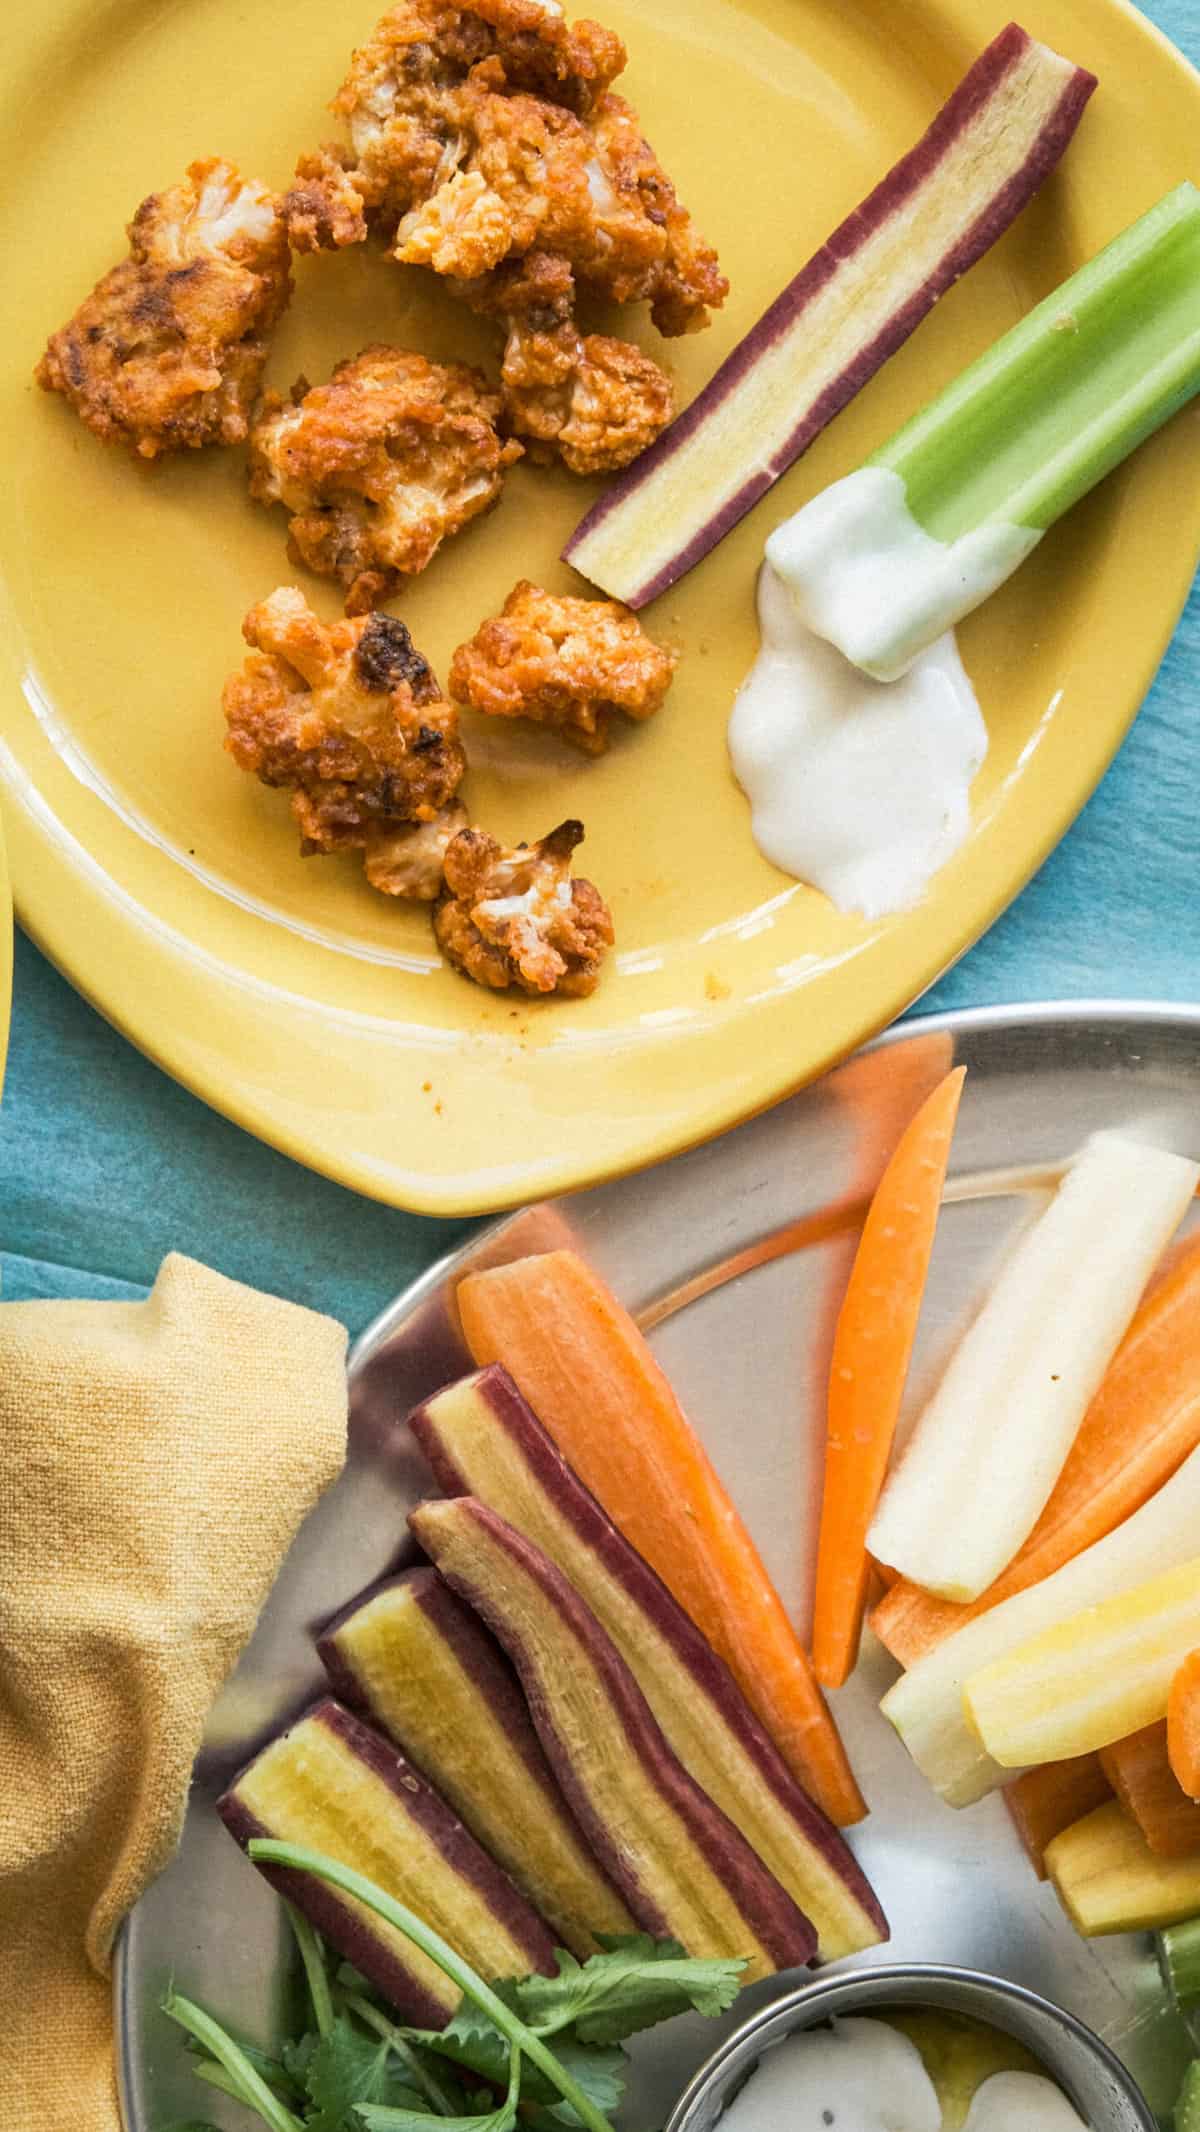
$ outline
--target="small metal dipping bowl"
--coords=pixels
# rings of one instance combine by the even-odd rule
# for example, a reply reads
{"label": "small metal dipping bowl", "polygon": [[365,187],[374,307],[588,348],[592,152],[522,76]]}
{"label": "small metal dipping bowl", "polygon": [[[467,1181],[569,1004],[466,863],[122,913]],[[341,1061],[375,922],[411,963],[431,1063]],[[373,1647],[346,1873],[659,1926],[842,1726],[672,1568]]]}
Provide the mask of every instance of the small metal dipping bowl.
{"label": "small metal dipping bowl", "polygon": [[1131,2075],[1097,2036],[1073,2016],[1030,1991],[981,1972],[934,1965],[864,1968],[819,1979],[792,1991],[750,2019],[724,2043],[694,2077],[670,2116],[665,2132],[711,2132],[767,2049],[793,2033],[816,2027],[836,2016],[868,2016],[902,2008],[923,2007],[967,2016],[1011,2036],[1025,2046],[1066,2095],[1092,2132],[1157,2132],[1157,2122]]}

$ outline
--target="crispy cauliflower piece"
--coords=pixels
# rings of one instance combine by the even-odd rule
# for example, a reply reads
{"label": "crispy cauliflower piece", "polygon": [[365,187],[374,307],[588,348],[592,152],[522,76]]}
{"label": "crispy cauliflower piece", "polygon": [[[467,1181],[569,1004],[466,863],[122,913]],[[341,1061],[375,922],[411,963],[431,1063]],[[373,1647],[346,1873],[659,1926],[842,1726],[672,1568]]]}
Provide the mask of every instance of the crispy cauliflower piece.
{"label": "crispy cauliflower piece", "polygon": [[512,590],[500,615],[485,621],[472,639],[455,651],[449,675],[449,695],[485,715],[528,718],[556,729],[588,754],[597,756],[607,748],[609,720],[617,710],[640,722],[660,708],[673,677],[678,655],[653,643],[630,610],[616,601],[553,595],[525,579]]}
{"label": "crispy cauliflower piece", "polygon": [[585,996],[595,989],[603,956],[615,939],[611,912],[591,882],[570,877],[570,857],[584,835],[582,823],[568,820],[537,843],[508,850],[480,829],[468,828],[454,838],[445,855],[445,886],[432,916],[435,936],[448,961],[465,975],[493,990],[516,986],[528,993]]}
{"label": "crispy cauliflower piece", "polygon": [[664,370],[633,344],[608,336],[582,335],[570,323],[551,334],[532,333],[515,324],[506,343],[502,372],[503,406],[509,427],[532,443],[535,454],[557,452],[570,472],[596,476],[625,467],[669,424],[674,410],[672,384]]}
{"label": "crispy cauliflower piece", "polygon": [[535,459],[559,454],[570,470],[587,476],[613,471],[630,463],[668,424],[674,411],[672,384],[664,369],[632,344],[603,335],[583,335],[574,321],[575,281],[568,263],[556,254],[536,252],[493,273],[458,285],[473,308],[498,317],[508,330],[501,380],[504,415],[509,427],[528,441]]}
{"label": "crispy cauliflower piece", "polygon": [[331,144],[301,157],[296,170],[296,181],[284,198],[283,207],[292,248],[298,252],[345,248],[366,238],[367,232],[363,197],[353,179],[353,151],[338,144]]}
{"label": "crispy cauliflower piece", "polygon": [[636,112],[609,87],[626,62],[621,40],[590,21],[568,26],[556,0],[400,0],[357,53],[333,108],[348,121],[350,148],[331,146],[303,160],[285,206],[296,248],[355,242],[366,224],[384,233],[399,260],[469,281],[535,249],[561,255],[587,293],[621,302],[648,300],[659,328],[670,335],[698,328],[728,291],[714,252],[699,236],[642,132]]}
{"label": "crispy cauliflower piece", "polygon": [[249,413],[261,379],[269,337],[291,294],[290,253],[280,202],[266,186],[241,177],[232,164],[215,158],[190,164],[185,181],[144,200],[128,228],[130,257],[103,277],[67,324],[51,337],[35,375],[42,388],[64,394],[97,437],[126,445],[147,459],[180,448],[241,441],[247,433]]}
{"label": "crispy cauliflower piece", "polygon": [[236,762],[268,785],[289,789],[305,855],[361,848],[372,852],[378,869],[385,871],[384,840],[405,824],[432,824],[453,798],[466,768],[456,715],[402,622],[379,613],[327,626],[311,611],[299,589],[283,586],[248,613],[242,628],[252,654],[225,686],[226,745]]}
{"label": "crispy cauliflower piece", "polygon": [[256,410],[250,441],[250,492],[263,503],[282,503],[290,513],[289,554],[321,575],[337,577],[346,589],[346,612],[358,614],[391,595],[404,578],[424,570],[444,540],[497,500],[506,468],[521,455],[521,444],[497,436],[500,401],[480,373],[460,365],[438,365],[415,353],[377,344],[337,366],[328,384],[311,389],[300,379],[288,402],[269,392]]}
{"label": "crispy cauliflower piece", "polygon": [[365,847],[364,867],[369,884],[385,894],[433,903],[443,887],[445,854],[452,839],[469,825],[465,807],[456,800],[439,812],[432,821],[377,828],[368,831]]}

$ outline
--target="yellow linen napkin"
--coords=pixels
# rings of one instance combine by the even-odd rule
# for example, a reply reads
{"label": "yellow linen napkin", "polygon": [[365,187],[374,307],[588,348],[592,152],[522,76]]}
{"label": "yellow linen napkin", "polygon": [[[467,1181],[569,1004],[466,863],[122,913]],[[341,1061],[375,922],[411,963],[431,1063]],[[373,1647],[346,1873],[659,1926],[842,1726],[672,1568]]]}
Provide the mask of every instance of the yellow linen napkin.
{"label": "yellow linen napkin", "polygon": [[329,1318],[247,1289],[181,1256],[167,1258],[145,1302],[39,1301],[0,1305],[0,2124],[5,2132],[118,2132],[107,1964],[118,1923],[175,1847],[206,1712],[247,1638],[296,1528],[343,1463],[346,1419],[345,1332]]}

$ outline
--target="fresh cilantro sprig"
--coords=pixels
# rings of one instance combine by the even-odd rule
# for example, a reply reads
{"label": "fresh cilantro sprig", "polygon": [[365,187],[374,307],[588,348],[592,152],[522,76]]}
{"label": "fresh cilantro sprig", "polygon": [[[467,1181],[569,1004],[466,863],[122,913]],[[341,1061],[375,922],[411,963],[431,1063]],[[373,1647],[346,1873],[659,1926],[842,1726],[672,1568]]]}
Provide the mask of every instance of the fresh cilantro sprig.
{"label": "fresh cilantro sprig", "polygon": [[[548,2132],[613,2132],[609,2119],[623,2097],[627,2067],[624,2039],[687,2010],[714,2015],[729,2007],[738,1991],[744,1962],[690,1958],[676,1942],[641,1934],[603,1939],[603,1951],[582,1962],[560,1948],[557,1974],[487,1984],[428,1925],[367,1880],[317,1853],[266,1841],[251,1848],[273,1863],[318,1874],[357,1898],[417,1944],[464,1992],[459,2011],[443,2031],[401,2026],[379,2005],[364,1979],[344,1964],[332,1973],[320,1938],[298,1913],[288,1909],[308,1988],[311,2018],[303,2034],[284,2043],[275,2059],[237,2041],[195,2003],[171,1991],[163,2008],[188,2034],[199,2077],[245,2105],[273,2132],[514,2132],[520,2119]],[[212,2127],[191,2119],[161,2132],[214,2132]]]}

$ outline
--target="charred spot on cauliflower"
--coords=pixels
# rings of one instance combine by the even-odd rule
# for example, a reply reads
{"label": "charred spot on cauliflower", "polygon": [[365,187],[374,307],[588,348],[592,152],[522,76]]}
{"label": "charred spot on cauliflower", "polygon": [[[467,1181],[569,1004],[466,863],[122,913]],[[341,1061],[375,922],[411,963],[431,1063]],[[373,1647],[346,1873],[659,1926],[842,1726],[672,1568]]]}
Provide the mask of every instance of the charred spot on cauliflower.
{"label": "charred spot on cauliflower", "polygon": [[123,444],[145,458],[184,448],[244,439],[267,353],[268,337],[291,296],[290,251],[280,203],[272,192],[219,158],[191,163],[184,181],[144,200],[128,228],[130,257],[104,276],[67,324],[51,336],[35,375],[42,388],[63,394],[98,438]]}
{"label": "charred spot on cauliflower", "polygon": [[252,653],[225,685],[226,746],[238,764],[270,786],[288,789],[305,855],[355,849],[380,853],[387,838],[409,824],[433,824],[453,798],[466,768],[456,713],[400,620],[377,614],[330,625],[322,624],[295,587],[282,587],[248,613],[242,628]]}
{"label": "charred spot on cauliflower", "polygon": [[289,403],[269,392],[256,410],[250,441],[250,492],[263,503],[280,503],[290,512],[289,555],[321,575],[337,577],[345,588],[347,613],[361,613],[391,595],[404,578],[424,570],[445,539],[497,501],[506,468],[521,455],[521,444],[497,435],[500,401],[480,373],[461,365],[442,365],[403,349],[377,345],[338,365],[328,384],[309,389],[304,379],[295,386]]}
{"label": "charred spot on cauliflower", "polygon": [[553,595],[525,579],[510,592],[500,615],[489,619],[454,653],[448,684],[451,697],[485,715],[527,718],[554,728],[591,756],[605,751],[611,717],[618,711],[635,720],[645,720],[661,707],[672,679],[678,656],[651,641],[629,609],[614,601]]}
{"label": "charred spot on cauliflower", "polygon": [[615,939],[611,911],[591,882],[570,876],[571,856],[585,833],[579,821],[567,821],[536,843],[507,850],[483,830],[468,828],[452,839],[445,856],[445,885],[433,915],[434,934],[446,958],[456,969],[489,989],[502,990],[515,986],[532,995],[586,996],[595,989],[603,957]]}
{"label": "charred spot on cauliflower", "polygon": [[333,145],[303,160],[285,206],[296,248],[354,242],[368,225],[385,235],[397,258],[460,279],[476,279],[535,249],[561,256],[587,293],[618,302],[649,300],[656,324],[669,335],[701,327],[728,291],[715,254],[699,235],[643,134],[635,111],[609,87],[626,63],[624,47],[615,35],[586,20],[568,26],[560,5],[534,0],[400,0],[357,52],[333,108],[348,122],[350,149]]}

